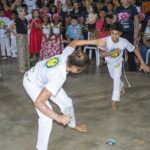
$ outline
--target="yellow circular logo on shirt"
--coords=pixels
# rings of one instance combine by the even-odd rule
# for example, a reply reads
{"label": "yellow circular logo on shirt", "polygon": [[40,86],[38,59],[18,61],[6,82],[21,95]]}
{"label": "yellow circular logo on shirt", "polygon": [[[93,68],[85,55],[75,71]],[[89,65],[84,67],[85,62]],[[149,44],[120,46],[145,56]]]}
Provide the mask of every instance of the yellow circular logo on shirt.
{"label": "yellow circular logo on shirt", "polygon": [[119,56],[119,52],[114,52],[116,53],[111,54],[111,57],[115,58]]}
{"label": "yellow circular logo on shirt", "polygon": [[0,26],[3,27],[5,26],[5,22],[4,21],[0,21]]}
{"label": "yellow circular logo on shirt", "polygon": [[46,67],[50,68],[55,66],[59,63],[59,59],[55,57],[50,59],[46,62]]}

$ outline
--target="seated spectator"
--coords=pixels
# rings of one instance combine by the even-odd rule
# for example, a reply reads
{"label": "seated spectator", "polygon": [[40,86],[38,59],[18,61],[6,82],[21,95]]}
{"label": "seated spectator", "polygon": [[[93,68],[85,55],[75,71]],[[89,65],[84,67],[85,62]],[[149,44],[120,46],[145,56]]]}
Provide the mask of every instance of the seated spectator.
{"label": "seated spectator", "polygon": [[150,34],[150,33],[147,34],[146,34],[142,37],[141,50],[140,48],[141,54],[141,55],[145,63],[146,63],[146,54],[148,49],[150,49],[150,36],[147,35]]}
{"label": "seated spectator", "polygon": [[115,9],[121,5],[120,3],[120,0],[112,0],[114,6],[114,10],[117,10]]}
{"label": "seated spectator", "polygon": [[73,11],[71,11],[71,17],[75,17],[79,18],[81,15],[82,14],[80,8],[79,4],[76,0],[73,4]]}
{"label": "seated spectator", "polygon": [[[64,28],[67,29],[65,27],[69,26],[68,25],[69,22],[70,24],[71,13],[73,10],[72,4],[71,0],[66,0],[66,4],[64,5],[62,5],[61,16],[62,20],[62,24]],[[64,31],[65,33],[65,30]]]}
{"label": "seated spectator", "polygon": [[101,8],[107,8],[109,2],[111,2],[111,0],[101,0]]}
{"label": "seated spectator", "polygon": [[49,11],[52,16],[54,13],[57,13],[57,5],[54,5],[54,4],[53,0],[51,0],[53,1],[46,6],[49,8]]}
{"label": "seated spectator", "polygon": [[81,26],[78,22],[78,21],[77,17],[72,17],[71,19],[71,23],[68,27],[66,33],[67,39],[71,40],[80,39],[84,39],[81,28]]}
{"label": "seated spectator", "polygon": [[108,10],[107,14],[113,14],[114,8],[114,6],[112,2],[109,2],[107,5],[107,10]]}
{"label": "seated spectator", "polygon": [[90,7],[87,7],[87,10],[88,14],[86,19],[86,23],[88,27],[89,33],[89,37],[87,38],[91,39],[95,39],[96,38],[96,34],[95,29],[96,25],[97,15],[94,11],[93,7],[92,6],[88,6]]}
{"label": "seated spectator", "polygon": [[82,16],[80,16],[79,19],[78,19],[81,26],[82,34],[83,32],[84,39],[88,39],[88,29],[85,23],[85,18]]}
{"label": "seated spectator", "polygon": [[107,37],[110,33],[111,25],[113,21],[113,15],[109,14],[105,16],[104,21],[104,29],[107,35]]}
{"label": "seated spectator", "polygon": [[57,13],[61,14],[61,12],[63,4],[59,1],[58,2],[57,6],[56,4],[57,8]]}
{"label": "seated spectator", "polygon": [[141,41],[140,48],[141,54],[143,58],[144,62],[146,62],[146,55],[147,51],[150,47],[150,10],[146,12],[145,17],[141,24],[142,24],[141,34],[142,32],[143,34],[142,38],[141,36]]}
{"label": "seated spectator", "polygon": [[73,12],[72,1],[70,0],[66,0],[66,4],[62,6],[62,12],[67,13],[71,13],[72,10]]}

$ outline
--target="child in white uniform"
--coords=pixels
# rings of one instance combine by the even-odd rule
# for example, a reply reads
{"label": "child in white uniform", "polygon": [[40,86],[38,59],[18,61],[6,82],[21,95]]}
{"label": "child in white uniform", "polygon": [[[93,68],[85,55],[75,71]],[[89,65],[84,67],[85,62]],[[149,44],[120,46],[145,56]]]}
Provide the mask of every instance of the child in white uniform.
{"label": "child in white uniform", "polygon": [[146,66],[140,54],[139,50],[128,41],[125,39],[120,37],[122,32],[122,30],[121,26],[117,23],[116,23],[111,26],[111,35],[103,39],[107,40],[106,41],[105,51],[102,52],[102,56],[105,57],[105,61],[107,62],[107,66],[111,77],[113,80],[113,85],[112,102],[112,111],[116,111],[117,109],[116,102],[120,101],[120,94],[121,92],[124,93],[124,85],[120,78],[121,78],[122,69],[123,53],[125,49],[131,52],[133,51],[136,55],[140,62],[141,66],[140,65],[140,70],[142,70],[146,72],[149,72],[149,67]]}
{"label": "child in white uniform", "polygon": [[[85,53],[77,51],[74,52],[76,46],[89,45],[95,45],[104,46],[104,40],[93,40],[89,41],[79,40],[71,42],[65,49],[64,49],[62,54],[61,55],[57,55],[48,59],[38,62],[35,67],[31,68],[30,70],[25,73],[23,83],[25,89],[27,93],[30,97],[34,103],[36,110],[38,114],[39,118],[38,124],[39,124],[38,134],[37,147],[36,145],[37,150],[47,150],[48,148],[48,144],[50,133],[51,133],[52,125],[53,120],[64,125],[67,125],[72,128],[79,131],[80,132],[86,132],[87,130],[86,126],[83,124],[76,124],[73,105],[72,100],[66,93],[63,89],[62,87],[65,81],[66,81],[67,75],[69,72],[74,73],[78,73],[86,69],[89,65],[90,61],[88,57]],[[48,99],[51,99],[54,103],[58,105],[62,113],[62,115],[60,115],[53,111]]]}
{"label": "child in white uniform", "polygon": [[13,58],[17,57],[17,53],[16,38],[16,25],[15,21],[17,17],[16,11],[15,13],[14,11],[11,15],[11,19],[9,24],[10,36],[10,41],[11,45],[10,43],[11,46],[10,47],[12,55]]}
{"label": "child in white uniform", "polygon": [[5,17],[4,14],[4,10],[0,10],[0,41],[1,51],[1,55],[5,60],[6,58],[6,56],[11,56],[10,45],[10,43],[8,33],[8,26],[10,21],[9,18]]}

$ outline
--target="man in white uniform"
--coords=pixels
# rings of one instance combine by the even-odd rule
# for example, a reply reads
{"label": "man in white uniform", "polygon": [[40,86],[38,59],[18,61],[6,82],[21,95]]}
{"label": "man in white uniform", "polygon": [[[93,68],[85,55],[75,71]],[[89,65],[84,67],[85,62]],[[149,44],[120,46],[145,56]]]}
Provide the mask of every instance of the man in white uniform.
{"label": "man in white uniform", "polygon": [[122,69],[123,54],[124,50],[128,50],[130,52],[134,52],[139,60],[141,65],[140,68],[140,70],[142,70],[146,72],[149,72],[149,67],[146,66],[144,62],[138,49],[134,46],[127,40],[123,38],[120,37],[122,33],[122,28],[119,23],[114,23],[111,27],[111,35],[105,38],[104,38],[106,42],[105,50],[102,52],[102,56],[105,57],[105,61],[107,62],[107,66],[111,77],[113,80],[113,84],[112,103],[112,111],[117,111],[116,102],[120,101],[120,95],[121,91],[123,93],[125,92],[124,87],[124,85],[120,78],[121,77]]}
{"label": "man in white uniform", "polygon": [[[38,126],[39,124],[38,133],[38,137],[37,144],[36,148],[39,150],[47,150],[48,148],[48,144],[50,133],[51,133],[52,125],[53,120],[64,125],[67,125],[72,128],[80,132],[86,132],[87,130],[86,126],[83,124],[76,124],[73,105],[72,100],[66,93],[63,89],[62,87],[64,83],[66,80],[67,75],[69,72],[74,73],[78,73],[86,69],[89,65],[89,57],[84,53],[80,51],[74,51],[77,45],[78,46],[87,45],[91,45],[104,46],[105,43],[104,40],[95,40],[87,41],[82,40],[78,41],[74,41],[69,44],[63,51],[62,55],[57,55],[49,59],[38,62],[35,67],[31,68],[30,70],[25,73],[23,83],[25,89],[27,93],[30,97],[34,103],[37,112],[39,117]],[[58,105],[61,111],[62,115],[57,114],[53,111],[48,99],[52,100],[54,103]]]}

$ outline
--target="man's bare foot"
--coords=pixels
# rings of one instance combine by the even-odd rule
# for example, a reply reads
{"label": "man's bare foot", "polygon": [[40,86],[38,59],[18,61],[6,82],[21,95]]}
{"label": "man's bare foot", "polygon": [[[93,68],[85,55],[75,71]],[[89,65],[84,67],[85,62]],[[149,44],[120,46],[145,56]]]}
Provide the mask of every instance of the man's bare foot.
{"label": "man's bare foot", "polygon": [[125,93],[125,86],[123,85],[121,89],[121,92],[120,93],[122,97]]}
{"label": "man's bare foot", "polygon": [[87,131],[87,126],[84,124],[78,124],[73,128],[71,129],[76,130],[82,133],[88,132]]}
{"label": "man's bare foot", "polygon": [[117,105],[115,101],[113,101],[112,104],[111,110],[112,112],[116,112],[118,109],[117,110]]}

